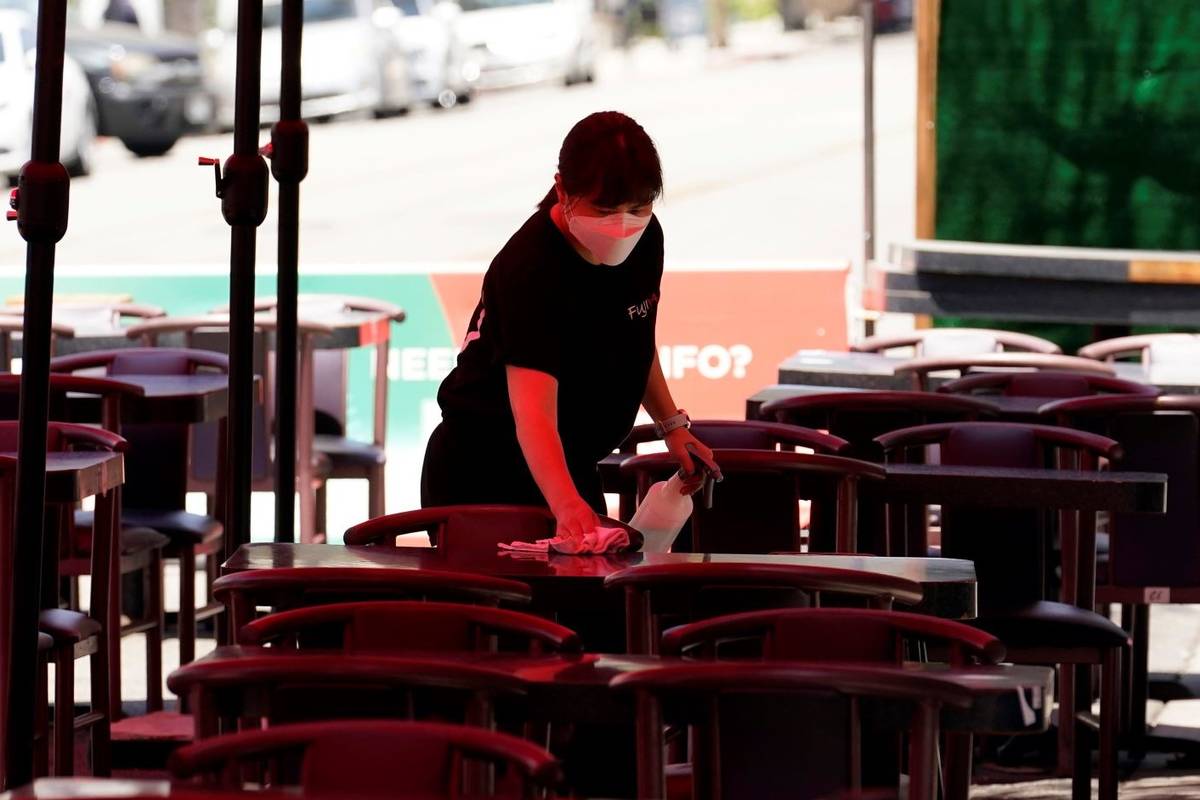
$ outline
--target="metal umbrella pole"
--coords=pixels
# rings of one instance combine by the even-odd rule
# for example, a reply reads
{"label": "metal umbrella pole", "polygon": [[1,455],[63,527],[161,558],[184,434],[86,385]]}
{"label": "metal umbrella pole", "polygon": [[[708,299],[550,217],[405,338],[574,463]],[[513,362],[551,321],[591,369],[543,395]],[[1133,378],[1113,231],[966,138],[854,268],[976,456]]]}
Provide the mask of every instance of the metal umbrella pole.
{"label": "metal umbrella pole", "polygon": [[259,150],[262,0],[238,0],[237,49],[234,132],[234,153],[225,161],[223,174],[218,159],[200,158],[200,164],[213,166],[224,219],[231,227],[229,326],[229,407],[223,458],[227,459],[228,490],[224,515],[226,558],[250,537],[251,459],[244,444],[253,441],[254,365],[254,292],[256,232],[267,214],[269,177],[267,165]]}
{"label": "metal umbrella pole", "polygon": [[[863,46],[863,68],[864,182],[863,254],[861,267],[858,274],[858,304],[861,312],[872,263],[875,259],[876,247],[875,193],[876,187],[875,162],[875,90],[874,86],[875,70],[874,60],[875,50],[875,23],[874,0],[862,0],[861,7]],[[867,336],[872,333],[873,322],[864,321]]]}
{"label": "metal umbrella pole", "polygon": [[5,756],[8,786],[20,786],[33,780],[33,733],[36,694],[38,620],[41,605],[42,549],[44,514],[51,324],[56,244],[67,231],[69,178],[65,167],[59,162],[66,11],[66,0],[40,0],[37,24],[34,107],[31,160],[21,167],[17,189],[11,193],[9,220],[15,220],[27,246],[23,333],[23,371],[20,385],[18,463],[10,583],[12,606],[8,632],[9,662]]}
{"label": "metal umbrella pole", "polygon": [[[299,350],[297,338],[299,207],[299,186],[308,170],[308,127],[301,117],[301,67],[303,0],[284,0],[282,7],[282,46],[280,100],[280,121],[273,126],[271,144],[266,149],[272,161],[271,170],[279,185],[276,356],[276,469],[276,542],[294,541],[295,515],[298,386],[297,377]],[[311,487],[300,487],[300,491],[311,491]]]}

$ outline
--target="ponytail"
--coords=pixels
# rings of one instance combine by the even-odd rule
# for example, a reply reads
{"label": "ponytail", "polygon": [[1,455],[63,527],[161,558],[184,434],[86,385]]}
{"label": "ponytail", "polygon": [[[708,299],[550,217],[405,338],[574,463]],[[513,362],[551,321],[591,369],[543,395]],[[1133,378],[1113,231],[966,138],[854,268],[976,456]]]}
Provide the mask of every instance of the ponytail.
{"label": "ponytail", "polygon": [[548,193],[539,204],[538,207],[539,211],[547,211],[553,207],[558,201],[556,186],[552,185]]}

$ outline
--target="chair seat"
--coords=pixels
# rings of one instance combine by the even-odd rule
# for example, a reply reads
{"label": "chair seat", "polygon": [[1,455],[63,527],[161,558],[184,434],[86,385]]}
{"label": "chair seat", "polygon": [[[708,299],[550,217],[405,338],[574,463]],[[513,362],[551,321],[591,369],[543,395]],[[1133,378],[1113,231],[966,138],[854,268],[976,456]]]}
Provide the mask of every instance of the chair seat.
{"label": "chair seat", "polygon": [[209,544],[220,541],[223,533],[223,527],[219,521],[209,515],[199,514],[178,510],[136,509],[125,509],[121,512],[125,525],[150,528],[166,537],[173,543],[190,543],[194,545]]}
{"label": "chair seat", "polygon": [[53,648],[54,640],[48,633],[38,632],[38,652],[41,653],[51,650]]}
{"label": "chair seat", "polygon": [[1010,649],[1049,647],[1057,648],[1078,647],[1120,647],[1128,642],[1128,633],[1107,618],[1092,611],[1059,602],[1040,601],[1006,613],[990,614],[973,622],[974,626],[995,635]]}
{"label": "chair seat", "polygon": [[164,548],[170,543],[170,539],[157,531],[146,527],[123,528],[120,534],[120,546],[121,556],[128,557]]}
{"label": "chair seat", "polygon": [[386,463],[386,453],[383,448],[371,443],[334,435],[316,435],[314,439],[314,450],[329,459],[333,475],[345,469],[365,469],[382,466]]}
{"label": "chair seat", "polygon": [[64,609],[47,609],[40,612],[39,621],[39,630],[53,637],[55,644],[66,643],[77,643],[89,638],[100,634],[102,627],[99,622],[80,612]]}

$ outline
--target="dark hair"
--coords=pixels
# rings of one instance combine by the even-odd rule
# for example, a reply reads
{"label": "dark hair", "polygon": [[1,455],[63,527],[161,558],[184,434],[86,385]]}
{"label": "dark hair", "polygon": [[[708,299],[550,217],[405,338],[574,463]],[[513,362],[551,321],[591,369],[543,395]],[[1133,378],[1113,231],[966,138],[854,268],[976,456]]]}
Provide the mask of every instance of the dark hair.
{"label": "dark hair", "polygon": [[[559,154],[558,167],[564,191],[568,194],[587,198],[598,206],[613,208],[626,203],[648,204],[658,198],[663,192],[662,168],[655,145],[643,128],[630,117],[615,111],[592,113],[574,125],[564,140]],[[545,211],[557,203],[557,193],[553,186],[538,207]]]}

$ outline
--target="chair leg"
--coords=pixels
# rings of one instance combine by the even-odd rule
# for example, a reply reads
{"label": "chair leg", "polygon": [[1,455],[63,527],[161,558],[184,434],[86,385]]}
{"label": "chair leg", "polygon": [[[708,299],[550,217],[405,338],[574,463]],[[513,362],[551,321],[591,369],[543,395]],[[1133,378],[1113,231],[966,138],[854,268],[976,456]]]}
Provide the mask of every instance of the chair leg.
{"label": "chair leg", "polygon": [[196,572],[194,547],[185,544],[180,550],[179,556],[180,578],[180,588],[178,622],[178,629],[180,660],[181,665],[191,663],[195,657],[196,622],[195,589],[195,576]]}
{"label": "chair leg", "polygon": [[43,654],[39,659],[37,682],[34,727],[35,746],[34,751],[34,777],[41,777],[49,775],[50,744],[49,713],[48,663]]}
{"label": "chair leg", "polygon": [[97,777],[109,777],[111,773],[111,738],[109,708],[109,665],[108,652],[101,640],[98,650],[90,657],[91,709],[94,714],[100,715],[100,719],[90,725],[90,731],[92,759],[92,774]]}
{"label": "chair leg", "polygon": [[1113,648],[1106,655],[1102,666],[1101,685],[1099,747],[1099,800],[1116,800],[1118,792],[1118,740],[1120,727],[1121,693],[1121,671],[1123,648]]}
{"label": "chair leg", "polygon": [[970,732],[955,732],[945,733],[944,767],[945,777],[945,800],[968,800],[972,772],[973,738]]}
{"label": "chair leg", "polygon": [[156,624],[146,632],[146,648],[147,711],[151,712],[163,710],[162,675],[162,647],[164,635],[163,584],[163,567],[161,551],[156,551],[150,555],[150,562],[146,568],[144,600],[146,614]]}
{"label": "chair leg", "polygon": [[1076,702],[1076,683],[1079,672],[1073,664],[1062,664],[1058,666],[1057,685],[1059,720],[1057,735],[1057,775],[1068,776],[1074,773],[1073,765],[1077,763],[1075,752],[1075,744],[1078,738],[1075,734],[1076,726],[1072,723]]}
{"label": "chair leg", "polygon": [[[1059,701],[1059,721],[1060,729],[1065,728],[1072,733],[1071,750],[1073,754],[1074,768],[1072,774],[1072,800],[1091,800],[1092,750],[1090,743],[1090,731],[1087,725],[1078,719],[1078,712],[1088,706],[1091,702],[1081,700],[1068,706]],[[1076,691],[1080,698],[1090,698],[1090,691],[1085,691],[1092,666],[1086,665],[1061,665],[1063,673],[1070,672],[1074,674]]]}
{"label": "chair leg", "polygon": [[54,775],[59,776],[70,776],[74,774],[74,658],[73,647],[66,645],[55,649],[54,654],[55,667],[54,724],[53,738],[54,742]]}
{"label": "chair leg", "polygon": [[386,497],[386,485],[385,466],[380,465],[372,468],[368,480],[369,502],[369,517],[374,519],[385,515]]}

